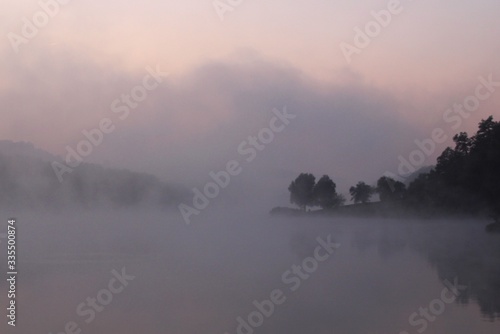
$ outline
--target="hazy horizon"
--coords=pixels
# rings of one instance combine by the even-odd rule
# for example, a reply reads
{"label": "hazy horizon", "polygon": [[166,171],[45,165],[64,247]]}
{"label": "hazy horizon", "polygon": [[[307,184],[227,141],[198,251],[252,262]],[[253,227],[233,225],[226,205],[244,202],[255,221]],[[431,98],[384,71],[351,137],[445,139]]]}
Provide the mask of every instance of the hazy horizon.
{"label": "hazy horizon", "polygon": [[[9,38],[3,39],[0,50],[3,59],[0,97],[3,107],[0,139],[28,141],[53,154],[65,155],[67,146],[74,148],[84,137],[81,131],[95,129],[103,118],[110,118],[116,127],[84,161],[155,174],[166,181],[174,181],[192,187],[204,184],[209,172],[223,169],[227,162],[238,157],[238,144],[267,126],[274,108],[285,108],[298,117],[266,147],[238,178],[246,185],[259,187],[258,192],[276,192],[300,172],[330,175],[344,192],[357,181],[373,182],[386,172],[398,173],[399,157],[408,158],[417,147],[415,141],[428,139],[435,128],[442,128],[447,139],[425,158],[421,166],[432,165],[457,132],[472,132],[480,120],[499,113],[500,95],[494,92],[467,118],[453,111],[444,119],[447,110],[475,93],[481,77],[500,81],[499,65],[495,58],[499,47],[491,42],[499,31],[493,14],[499,5],[495,1],[484,1],[460,6],[455,2],[435,3],[401,1],[399,11],[370,43],[347,62],[340,47],[342,42],[354,45],[355,29],[375,20],[372,13],[387,10],[389,2],[381,1],[292,4],[278,1],[271,4],[244,2],[224,14],[224,20],[220,20],[210,0],[203,5],[190,0],[182,3],[147,1],[138,8],[126,2],[117,7],[113,3],[73,2],[63,5],[33,37],[18,45],[17,54]],[[111,104],[142,83],[149,67],[169,74],[129,113],[113,112]],[[10,33],[23,37],[24,17],[31,18],[42,9],[34,0],[15,3],[0,2],[5,18],[2,28],[6,36]],[[256,185],[254,175],[271,175]],[[471,23],[467,25],[457,18],[466,16]]]}
{"label": "hazy horizon", "polygon": [[361,0],[353,1],[146,0],[142,1],[0,0],[0,209],[0,272],[8,277],[0,281],[1,332],[29,334],[171,333],[262,334],[266,333],[353,334],[444,334],[497,333],[500,325],[500,55],[500,2],[492,0],[464,1]]}

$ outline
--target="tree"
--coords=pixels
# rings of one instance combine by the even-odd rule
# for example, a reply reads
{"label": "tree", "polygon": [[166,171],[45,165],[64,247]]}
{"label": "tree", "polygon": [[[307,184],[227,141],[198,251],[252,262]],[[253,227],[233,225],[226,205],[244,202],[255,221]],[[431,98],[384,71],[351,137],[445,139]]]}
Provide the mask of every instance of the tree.
{"label": "tree", "polygon": [[479,123],[478,130],[474,136],[470,137],[464,132],[454,136],[455,148],[448,147],[438,158],[435,170],[437,176],[431,181],[440,185],[436,197],[440,199],[438,205],[449,210],[473,213],[488,210],[497,214],[500,213],[500,123],[493,121],[492,115]]}
{"label": "tree", "polygon": [[342,200],[336,192],[336,184],[332,181],[328,175],[323,175],[318,181],[316,185],[314,186],[313,191],[313,195],[315,200],[314,203],[324,209],[328,209],[342,204]]}
{"label": "tree", "polygon": [[314,205],[314,196],[313,191],[315,183],[315,179],[314,175],[306,173],[302,173],[289,185],[288,189],[290,192],[290,202],[297,205],[301,210],[305,211],[307,206],[311,206]]}
{"label": "tree", "polygon": [[406,191],[406,185],[399,181],[395,181],[395,180],[389,177],[383,176],[377,182],[377,186],[376,190],[380,197],[380,201],[392,201],[402,199],[404,198]]}
{"label": "tree", "polygon": [[363,182],[358,182],[356,186],[352,186],[349,191],[352,197],[351,199],[356,203],[364,203],[369,202],[370,198],[373,193],[373,188],[365,183]]}

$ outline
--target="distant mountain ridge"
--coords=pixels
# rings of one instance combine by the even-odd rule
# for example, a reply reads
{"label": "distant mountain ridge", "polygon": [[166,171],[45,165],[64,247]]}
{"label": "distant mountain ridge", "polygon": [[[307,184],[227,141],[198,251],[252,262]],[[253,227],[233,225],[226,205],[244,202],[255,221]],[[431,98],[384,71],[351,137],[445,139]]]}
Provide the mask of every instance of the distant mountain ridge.
{"label": "distant mountain ridge", "polygon": [[425,174],[430,172],[436,166],[425,166],[420,168],[405,178],[404,182],[406,186],[408,186],[422,174]]}
{"label": "distant mountain ridge", "polygon": [[61,162],[62,158],[37,148],[32,143],[3,140],[0,143],[0,207],[4,207],[20,209],[81,207],[86,208],[109,207],[114,208],[125,207],[146,206],[165,208],[171,208],[187,198],[187,191],[177,186],[170,185],[149,174],[134,172],[124,169],[105,168],[97,164],[83,163],[64,176],[63,183],[59,181],[52,165],[53,161]]}
{"label": "distant mountain ridge", "polygon": [[47,161],[52,161],[60,158],[41,149],[37,148],[30,142],[21,141],[19,142],[15,142],[8,140],[0,140],[0,154],[9,155],[18,155],[41,159]]}

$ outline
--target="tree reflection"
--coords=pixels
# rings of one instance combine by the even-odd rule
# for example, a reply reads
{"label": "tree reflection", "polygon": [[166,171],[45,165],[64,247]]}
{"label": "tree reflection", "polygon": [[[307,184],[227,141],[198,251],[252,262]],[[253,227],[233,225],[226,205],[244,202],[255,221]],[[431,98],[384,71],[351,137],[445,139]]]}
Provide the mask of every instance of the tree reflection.
{"label": "tree reflection", "polygon": [[411,222],[411,226],[405,222],[401,222],[404,232],[389,230],[376,233],[368,232],[356,232],[352,243],[353,247],[365,252],[374,247],[383,260],[408,248],[416,252],[425,258],[436,271],[439,278],[443,283],[445,280],[452,281],[457,278],[461,285],[467,286],[466,290],[462,292],[456,302],[466,304],[473,302],[477,303],[485,319],[493,321],[500,318],[500,236],[487,234],[484,230],[483,225],[472,222],[457,222],[453,223],[435,222],[417,223]]}

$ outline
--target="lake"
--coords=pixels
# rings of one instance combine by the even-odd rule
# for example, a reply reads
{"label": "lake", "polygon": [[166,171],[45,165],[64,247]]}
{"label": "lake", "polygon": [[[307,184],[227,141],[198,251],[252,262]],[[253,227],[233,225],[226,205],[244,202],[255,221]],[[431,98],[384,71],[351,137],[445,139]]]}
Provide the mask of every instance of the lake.
{"label": "lake", "polygon": [[[80,211],[71,213],[26,213],[17,216],[18,232],[17,333],[124,333],[216,333],[288,333],[348,334],[453,333],[500,333],[500,235],[489,235],[484,232],[485,221],[463,220],[459,221],[333,218],[277,218],[249,213],[205,212],[190,225],[185,225],[180,216],[155,211],[91,212]],[[2,279],[0,303],[7,306],[7,283]],[[2,333],[15,331],[5,321],[0,326]],[[7,272],[5,261],[1,261],[1,271]]]}

